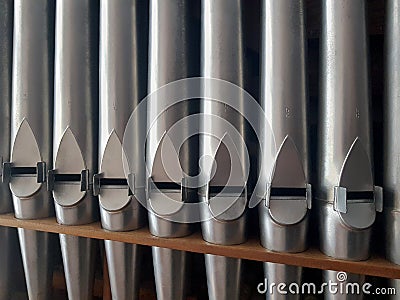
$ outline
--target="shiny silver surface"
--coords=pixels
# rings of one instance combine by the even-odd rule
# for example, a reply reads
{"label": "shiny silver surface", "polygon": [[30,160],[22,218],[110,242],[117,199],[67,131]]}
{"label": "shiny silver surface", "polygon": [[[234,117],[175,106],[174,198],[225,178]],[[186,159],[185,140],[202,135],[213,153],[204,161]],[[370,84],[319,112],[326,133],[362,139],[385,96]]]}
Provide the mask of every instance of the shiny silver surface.
{"label": "shiny silver surface", "polygon": [[59,236],[60,240],[62,255],[65,276],[68,295],[68,299],[74,300],[77,299],[81,300],[88,299],[92,299],[93,295],[94,271],[94,263],[97,240],[61,234]]}
{"label": "shiny silver surface", "polygon": [[[98,145],[97,140],[98,126],[98,33],[99,1],[87,0],[59,0],[56,5],[55,58],[55,75],[54,94],[55,98],[54,119],[54,169],[48,173],[48,188],[52,191],[55,202],[57,221],[64,225],[77,225],[90,223],[96,220],[98,212],[97,198],[92,195],[92,176],[97,173],[98,153]],[[91,298],[94,276],[93,262],[94,258],[94,240],[64,235],[60,234],[60,241],[63,259],[64,271],[69,299],[87,299]]]}
{"label": "shiny silver surface", "polygon": [[398,137],[398,131],[400,128],[400,122],[398,118],[400,111],[400,105],[399,101],[400,93],[400,78],[398,73],[398,69],[400,65],[400,45],[397,44],[400,37],[400,1],[392,0],[387,1],[386,14],[387,18],[385,36],[385,79],[384,116],[384,170],[384,197],[385,209],[400,211],[400,199],[399,178],[398,173],[400,166],[397,153],[400,151],[400,140]]}
{"label": "shiny silver surface", "polygon": [[392,210],[386,210],[384,215],[386,224],[385,233],[385,244],[386,258],[392,262],[396,264],[400,265],[400,212]]}
{"label": "shiny silver surface", "polygon": [[208,291],[209,299],[223,299],[240,300],[240,290],[242,267],[242,260],[233,258],[208,254],[205,254],[205,260],[207,275],[207,279]]}
{"label": "shiny silver surface", "polygon": [[[134,159],[133,164],[128,164],[129,170],[124,170],[123,141],[123,136],[131,114],[146,94],[147,45],[148,9],[145,1],[131,0],[102,0],[100,7],[100,75],[99,138],[99,167],[98,182],[94,181],[98,189],[102,227],[112,231],[125,231],[138,229],[144,225],[146,216],[144,208],[135,197],[139,197],[143,202],[146,182],[146,172],[144,163],[134,163],[143,161],[144,154],[144,144],[146,128],[145,116],[135,124],[132,140],[134,153],[128,153]],[[110,241],[104,241],[110,280],[111,291],[113,299],[138,299],[139,295],[140,257],[137,245],[128,244]],[[130,190],[125,173],[134,178],[134,190]]]}
{"label": "shiny silver surface", "polygon": [[[13,71],[11,133],[11,152],[8,179],[2,178],[9,182],[13,196],[14,208],[16,217],[22,219],[35,219],[48,217],[54,215],[54,208],[51,194],[47,191],[45,181],[45,169],[40,175],[39,164],[43,163],[44,169],[51,168],[52,164],[52,136],[53,100],[54,24],[54,1],[42,0],[33,2],[28,0],[16,0],[14,4]],[[19,238],[28,293],[30,299],[52,299],[52,278],[54,253],[56,245],[52,242],[53,236],[49,233],[18,229]],[[30,167],[34,172],[27,171]]]}
{"label": "shiny silver surface", "polygon": [[139,245],[130,244],[113,241],[105,240],[105,248],[110,277],[110,283],[112,298],[116,300],[131,299],[139,299],[139,279],[141,255],[140,256],[141,249]]}
{"label": "shiny silver surface", "polygon": [[[247,181],[245,170],[248,162],[246,145],[248,130],[243,114],[247,104],[241,98],[239,106],[243,111],[238,111],[223,103],[209,99],[201,99],[201,110],[202,116],[200,146],[200,157],[211,157],[217,167],[213,175],[211,169],[207,167],[207,159],[200,160],[200,168],[208,173],[203,180],[206,184],[204,192],[200,192],[201,197],[200,201],[206,202],[201,213],[203,217],[202,228],[203,238],[209,242],[228,245],[243,243],[247,239],[246,230]],[[201,74],[202,77],[221,79],[235,84],[245,89],[245,72],[243,36],[243,15],[244,1],[238,0],[233,1],[229,0],[216,1],[206,0],[202,2]],[[241,260],[217,256],[205,255],[209,299],[239,299],[241,274]],[[230,125],[235,128],[242,143],[228,133],[230,129],[226,124]],[[233,188],[238,191],[231,193],[223,190],[219,192],[215,190],[226,187]],[[205,92],[212,87],[205,84],[203,88]],[[227,139],[223,139],[226,135],[218,135],[222,133],[227,133]],[[221,118],[228,123],[220,122]],[[233,145],[229,146],[230,139]]]}
{"label": "shiny silver surface", "polygon": [[[28,0],[16,0],[14,4],[14,30],[12,102],[11,141],[11,156],[10,161],[13,167],[36,167],[38,162],[45,162],[48,169],[52,167],[52,142],[53,92],[54,6],[54,1],[42,0],[33,2]],[[9,181],[14,200],[16,218],[29,219],[43,218],[54,214],[53,205],[51,195],[46,189],[45,183],[38,181],[36,170],[34,175],[23,171],[17,176],[10,175]]]}
{"label": "shiny silver surface", "polygon": [[[0,111],[0,131],[2,135],[0,146],[0,154],[1,172],[3,162],[7,162],[10,158],[11,109],[12,85],[12,51],[13,13],[13,1],[9,0],[4,1],[0,1],[0,30],[3,34],[0,37],[0,42],[2,46],[0,49],[0,107],[2,108]],[[12,200],[10,191],[6,182],[0,182],[0,213],[7,213],[12,211]]]}
{"label": "shiny silver surface", "polygon": [[400,141],[398,137],[398,132],[400,129],[400,123],[397,116],[400,112],[399,98],[400,88],[400,78],[398,73],[398,69],[400,65],[400,47],[397,42],[400,37],[400,1],[390,0],[387,1],[386,14],[387,18],[385,36],[385,76],[384,119],[384,171],[383,178],[385,211],[386,241],[385,249],[387,258],[396,264],[400,264],[400,236],[399,232],[400,228],[400,194],[398,174],[400,167],[398,160],[398,153],[400,150]]}
{"label": "shiny silver surface", "polygon": [[[263,4],[262,17],[262,48],[261,81],[261,105],[265,112],[265,116],[273,132],[271,136],[265,134],[261,144],[263,149],[273,148],[275,144],[277,149],[272,171],[260,166],[260,175],[265,187],[265,196],[259,207],[261,234],[261,244],[269,250],[288,252],[300,252],[306,250],[307,244],[308,208],[311,208],[311,187],[309,183],[308,135],[307,114],[307,96],[305,11],[304,2],[285,0],[281,1],[265,0]],[[268,158],[264,157],[261,163],[265,164]]]}
{"label": "shiny silver surface", "polygon": [[[288,287],[293,283],[297,283],[297,286],[301,287],[302,279],[302,267],[273,263],[264,263],[264,273],[267,280],[268,286],[274,283],[278,284],[283,283]],[[266,295],[266,299],[275,300],[282,299],[286,299],[293,300],[300,299],[300,294],[291,294],[287,287],[285,290],[288,294],[283,294],[278,291],[275,285],[275,289],[267,291]]]}
{"label": "shiny silver surface", "polygon": [[29,299],[52,299],[52,285],[54,261],[54,249],[57,236],[49,233],[23,229],[24,228],[18,228],[18,233],[22,254],[22,258],[27,286]]}
{"label": "shiny silver surface", "polygon": [[[148,103],[147,112],[147,122],[149,133],[147,137],[146,153],[147,175],[147,200],[149,211],[149,225],[150,231],[153,235],[167,237],[179,237],[188,235],[191,231],[191,225],[169,221],[163,218],[167,216],[173,218],[174,214],[180,212],[180,208],[183,203],[196,201],[195,193],[184,193],[181,182],[186,176],[192,176],[197,174],[197,145],[191,141],[187,140],[190,128],[197,125],[183,119],[196,110],[196,106],[186,101],[181,102],[163,111],[163,102],[170,99],[154,99]],[[189,14],[191,7],[196,2],[187,0],[150,0],[148,94],[173,81],[193,76],[196,59],[191,51],[196,37],[191,27],[193,23]],[[187,253],[163,248],[152,247],[157,296],[160,299],[185,299],[186,265],[186,259]],[[168,132],[175,123],[183,120],[182,127],[174,133],[180,136],[184,142],[179,150],[178,159],[172,150],[167,153],[172,157],[162,158],[160,145],[169,139]],[[174,168],[177,172],[179,179],[170,177],[166,172],[163,160],[175,162]],[[156,117],[161,114],[160,118]]]}
{"label": "shiny silver surface", "polygon": [[[79,216],[79,224],[90,223],[96,219],[97,209],[96,202],[90,190],[92,177],[97,171],[97,143],[98,87],[98,71],[97,67],[98,51],[98,1],[60,0],[56,6],[55,78],[54,93],[55,98],[54,119],[54,167],[53,174],[49,173],[49,182],[52,186],[53,195],[57,209],[57,218],[59,223],[67,225],[74,224],[73,215]],[[83,181],[82,171],[87,171],[87,179],[90,183],[85,185]],[[71,174],[78,178],[73,179],[64,177]],[[68,211],[69,215],[64,215],[64,208]]]}
{"label": "shiny silver surface", "polygon": [[187,258],[188,254],[187,252],[157,247],[152,247],[154,273],[156,284],[157,299],[166,299],[181,300],[186,299],[187,265]]}
{"label": "shiny silver surface", "polygon": [[372,142],[368,69],[368,44],[366,28],[366,9],[364,1],[326,0],[322,3],[323,12],[321,38],[321,73],[320,84],[321,98],[319,118],[319,158],[318,185],[315,197],[318,203],[320,215],[321,248],[326,254],[344,259],[357,260],[368,258],[370,249],[370,228],[375,221],[376,211],[380,211],[381,200],[379,187],[374,186],[372,159]]}
{"label": "shiny silver surface", "polygon": [[[175,123],[182,120],[190,114],[196,111],[196,107],[187,101],[180,102],[163,112],[163,99],[154,99],[148,103],[147,123],[148,127],[146,162],[149,180],[148,189],[148,200],[149,214],[155,214],[161,217],[167,214],[171,216],[178,211],[169,212],[169,204],[187,202],[196,200],[182,193],[181,180],[186,176],[192,176],[196,174],[197,168],[197,148],[193,142],[186,140],[179,150],[179,160],[174,157],[162,158],[160,145],[168,138],[168,132]],[[185,0],[164,1],[160,0],[151,0],[150,5],[149,57],[148,95],[161,87],[176,80],[187,78],[193,75],[195,58],[190,56],[190,52],[195,36],[191,35],[192,31],[189,20],[189,11],[194,2]],[[175,168],[182,171],[178,183],[166,173],[163,159],[177,162]],[[187,139],[190,128],[196,125],[184,120],[179,132],[175,131],[174,134],[181,135],[183,140]],[[150,230],[154,235],[158,234],[153,228],[158,226],[152,222],[160,219],[149,216]],[[152,187],[159,184],[176,184],[176,188],[160,188],[158,191]],[[161,113],[162,117],[156,118]],[[182,224],[182,228],[188,226]],[[157,120],[156,125],[152,123]],[[176,154],[171,152],[170,156]]]}
{"label": "shiny silver surface", "polygon": [[[324,270],[323,275],[322,281],[327,283],[332,282],[337,284],[337,288],[336,293],[330,292],[325,288],[324,299],[331,300],[360,300],[365,298],[362,292],[362,287],[365,282],[365,276],[357,274],[347,273],[342,272],[342,275],[345,274],[346,278],[345,280],[339,279],[341,278],[340,272],[329,270]],[[353,283],[358,283],[360,287],[360,293],[354,292],[354,294],[349,286]],[[346,285],[348,285],[347,292],[346,294]]]}

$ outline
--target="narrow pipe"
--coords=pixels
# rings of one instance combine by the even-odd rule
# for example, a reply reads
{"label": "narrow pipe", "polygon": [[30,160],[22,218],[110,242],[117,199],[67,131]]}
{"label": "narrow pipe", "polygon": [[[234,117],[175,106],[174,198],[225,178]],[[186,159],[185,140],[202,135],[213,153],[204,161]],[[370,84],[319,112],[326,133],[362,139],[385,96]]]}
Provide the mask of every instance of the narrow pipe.
{"label": "narrow pipe", "polygon": [[398,154],[400,150],[400,142],[398,135],[400,124],[398,117],[400,110],[399,98],[400,94],[400,77],[398,71],[400,64],[400,46],[397,44],[400,37],[400,1],[392,0],[387,1],[386,14],[387,19],[386,23],[385,42],[385,80],[384,115],[384,171],[383,178],[385,211],[386,241],[385,247],[387,259],[397,264],[400,264],[400,196],[398,172],[400,165],[398,162]]}

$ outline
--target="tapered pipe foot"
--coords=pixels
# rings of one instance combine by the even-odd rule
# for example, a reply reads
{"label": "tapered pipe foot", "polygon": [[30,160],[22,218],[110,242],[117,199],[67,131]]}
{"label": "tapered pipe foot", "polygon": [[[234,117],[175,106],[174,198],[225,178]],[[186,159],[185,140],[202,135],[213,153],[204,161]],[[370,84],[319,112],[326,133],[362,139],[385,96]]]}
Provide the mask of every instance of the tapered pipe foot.
{"label": "tapered pipe foot", "polygon": [[205,254],[205,261],[207,277],[207,282],[209,299],[214,300],[236,300],[240,299],[240,283],[241,275],[242,263],[241,259],[231,258],[227,257],[208,254]]}
{"label": "tapered pipe foot", "polygon": [[29,298],[31,300],[48,299],[52,299],[52,277],[53,273],[56,235],[49,233],[18,228],[18,232],[26,282]]}
{"label": "tapered pipe foot", "polygon": [[94,278],[94,265],[96,241],[92,239],[68,235],[60,234],[60,240],[62,256],[68,296],[69,300],[77,300],[92,299]]}
{"label": "tapered pipe foot", "polygon": [[[300,299],[301,289],[302,271],[302,267],[273,263],[266,262],[264,265],[265,285],[266,283],[265,289],[266,299],[275,300],[285,299],[294,300]],[[279,284],[284,284],[285,288],[281,291],[277,288]]]}
{"label": "tapered pipe foot", "polygon": [[2,245],[0,248],[0,264],[1,268],[0,277],[0,300],[12,299],[11,298],[15,291],[16,286],[13,281],[17,279],[15,277],[16,273],[16,262],[19,258],[18,257],[19,253],[17,231],[16,229],[8,227],[0,227],[0,239]]}
{"label": "tapered pipe foot", "polygon": [[140,262],[140,255],[141,249],[139,245],[125,243],[107,240],[104,240],[109,274],[112,299],[117,300],[131,300],[139,298],[139,284]]}
{"label": "tapered pipe foot", "polygon": [[157,247],[152,247],[153,260],[155,280],[156,285],[157,299],[162,300],[181,300],[185,299],[186,289],[186,269],[187,253],[188,252]]}
{"label": "tapered pipe foot", "polygon": [[365,277],[364,275],[348,273],[329,270],[325,270],[323,273],[323,283],[327,284],[324,295],[326,300],[360,300],[364,298],[362,287],[365,282]]}

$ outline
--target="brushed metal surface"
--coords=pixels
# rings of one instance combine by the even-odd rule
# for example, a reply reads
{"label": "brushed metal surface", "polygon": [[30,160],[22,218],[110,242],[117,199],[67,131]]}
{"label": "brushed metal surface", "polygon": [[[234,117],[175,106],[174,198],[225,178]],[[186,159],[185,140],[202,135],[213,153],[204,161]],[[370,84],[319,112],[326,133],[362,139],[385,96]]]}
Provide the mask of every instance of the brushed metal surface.
{"label": "brushed metal surface", "polygon": [[[306,65],[306,51],[305,6],[303,1],[292,1],[286,0],[280,1],[264,0],[262,8],[261,105],[265,112],[265,120],[272,129],[273,135],[264,134],[261,144],[263,149],[268,149],[277,146],[273,170],[269,170],[260,165],[260,178],[264,184],[266,197],[259,205],[261,240],[263,246],[273,251],[296,252],[304,251],[307,247],[308,210],[309,206],[306,188],[309,183],[309,156],[307,110],[308,104]],[[271,190],[276,188],[281,189],[300,189],[304,190],[304,195],[294,196],[287,194],[280,196],[271,195]],[[269,157],[265,156],[260,162],[265,165]]]}
{"label": "brushed metal surface", "polygon": [[[54,119],[54,166],[56,174],[80,174],[83,168],[88,170],[90,181],[97,170],[97,157],[98,93],[98,14],[99,5],[98,1],[84,1],[78,0],[66,1],[62,0],[57,2],[56,10],[55,77],[54,94],[55,98]],[[85,205],[80,205],[84,212],[76,210],[75,214],[79,215],[81,223],[95,221],[97,213],[97,205],[91,191],[81,191],[79,182],[55,181],[53,193],[56,206],[60,206],[57,216],[59,222],[72,224],[63,215],[63,208],[75,206],[81,202],[89,202]]]}
{"label": "brushed metal surface", "polygon": [[[297,286],[301,287],[302,279],[302,267],[281,264],[273,263],[265,263],[263,264],[266,281],[269,287],[275,282],[276,286],[271,288],[274,290],[268,290],[266,294],[266,299],[270,300],[287,299],[293,300],[300,299],[300,294],[293,294],[288,291],[288,287],[293,283],[297,284]],[[282,284],[281,283],[285,284],[287,286],[284,290],[287,294],[280,293],[277,289],[276,285]]]}
{"label": "brushed metal surface", "polygon": [[[43,161],[50,169],[52,165],[52,136],[53,102],[54,18],[54,1],[42,0],[35,2],[23,0],[16,0],[14,4],[13,69],[12,98],[11,143],[11,163],[18,167],[35,167],[39,161]],[[15,213],[17,218],[27,219],[44,218],[54,214],[53,202],[50,194],[43,183],[37,183],[36,175],[10,178],[10,187],[13,193]],[[24,123],[29,127],[32,139],[28,138],[21,129]],[[33,191],[25,196],[23,191],[27,189]],[[31,147],[36,148],[38,152],[30,151]],[[21,138],[17,139],[17,134],[22,134]]]}
{"label": "brushed metal surface", "polygon": [[[209,173],[203,175],[207,191],[201,195],[200,201],[205,202],[201,213],[203,218],[202,227],[203,238],[208,242],[228,245],[244,243],[247,239],[246,226],[247,186],[246,169],[250,168],[246,144],[249,138],[249,126],[246,122],[244,115],[247,108],[244,98],[240,95],[236,109],[215,99],[201,99],[201,109],[202,117],[200,126],[202,134],[200,138],[200,157],[208,157],[212,158],[216,167],[214,174],[207,164],[207,159],[199,160],[201,170]],[[244,54],[244,1],[238,0],[233,1],[229,0],[216,1],[206,0],[202,1],[201,72],[201,77],[220,79],[234,84],[244,89],[246,77]],[[239,299],[241,279],[241,260],[211,255],[205,255],[207,276],[208,294],[210,299]],[[227,187],[225,186],[240,187],[241,192],[232,194],[224,192],[215,193],[211,190],[215,187]],[[214,88],[205,81],[203,88],[205,94]],[[237,136],[231,136],[229,126],[236,130]],[[223,99],[229,103],[229,99]]]}
{"label": "brushed metal surface", "polygon": [[[12,53],[13,41],[12,37],[13,27],[13,1],[9,0],[0,2],[0,32],[3,32],[0,36],[0,42],[2,46],[0,49],[0,107],[2,108],[0,111],[0,131],[2,135],[2,139],[0,145],[0,157],[1,163],[9,161],[10,157],[11,135],[11,123],[12,71]],[[1,182],[0,185],[0,213],[7,213],[12,211],[12,200],[10,191],[7,183]],[[0,168],[2,171],[2,165]]]}
{"label": "brushed metal surface", "polygon": [[205,254],[205,260],[207,275],[208,295],[211,300],[223,299],[230,300],[240,300],[240,292],[242,268],[242,260],[240,259],[226,257],[208,254]]}
{"label": "brushed metal surface", "polygon": [[[365,260],[370,256],[371,230],[378,210],[376,188],[373,180],[372,141],[368,68],[368,38],[366,28],[366,12],[365,1],[325,0],[322,4],[322,11],[320,93],[319,130],[318,137],[319,154],[318,158],[319,164],[318,170],[316,196],[320,221],[321,250],[327,255],[346,260]],[[351,192],[365,194],[361,199],[351,198]],[[344,198],[339,197],[342,188]]]}

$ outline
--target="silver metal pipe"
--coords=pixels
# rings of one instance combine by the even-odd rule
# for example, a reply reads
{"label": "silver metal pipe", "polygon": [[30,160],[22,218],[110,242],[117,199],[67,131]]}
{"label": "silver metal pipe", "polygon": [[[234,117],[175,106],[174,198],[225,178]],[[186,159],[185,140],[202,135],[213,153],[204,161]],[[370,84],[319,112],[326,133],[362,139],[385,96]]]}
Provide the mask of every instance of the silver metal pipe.
{"label": "silver metal pipe", "polygon": [[[179,155],[169,151],[166,158],[161,155],[161,146],[170,140],[169,131],[176,122],[183,122],[175,134],[185,138],[193,125],[183,119],[195,110],[195,106],[189,104],[189,101],[184,101],[164,110],[165,101],[170,99],[158,99],[154,96],[148,104],[147,113],[148,130],[146,159],[148,177],[147,194],[147,200],[150,231],[153,235],[163,237],[182,237],[191,233],[191,227],[189,223],[173,222],[174,216],[180,214],[185,203],[195,201],[197,195],[192,192],[187,193],[183,182],[187,175],[192,176],[197,174],[197,152],[196,145],[192,141],[186,140],[179,149]],[[191,76],[196,62],[195,57],[191,57],[191,51],[192,42],[195,37],[192,31],[192,23],[189,17],[190,7],[195,2],[187,0],[151,0],[150,4],[149,63],[148,90],[149,94],[156,91],[163,86],[176,80]],[[186,252],[153,247],[153,258],[157,297],[161,299],[185,299],[186,265]],[[165,161],[174,162],[174,169],[180,178],[170,178],[165,169]]]}
{"label": "silver metal pipe", "polygon": [[286,285],[285,293],[281,293],[276,289],[268,290],[266,295],[266,299],[287,299],[291,300],[300,299],[300,293],[298,294],[292,293],[288,290],[291,284],[295,283],[297,287],[301,287],[301,283],[303,267],[286,265],[282,264],[267,262],[263,264],[266,281],[269,286],[273,284],[278,285],[282,283]]}
{"label": "silver metal pipe", "polygon": [[[208,170],[204,181],[205,185],[200,192],[200,199],[204,203],[201,213],[203,217],[202,226],[203,237],[207,242],[226,245],[239,244],[246,240],[246,215],[245,210],[247,202],[247,179],[244,170],[248,161],[245,159],[247,152],[246,145],[237,141],[241,139],[247,141],[248,130],[242,111],[237,111],[232,107],[221,102],[208,99],[201,99],[201,107],[202,119],[201,124],[200,157],[212,157],[216,166],[215,174],[211,175],[212,169],[206,167],[207,160],[200,160],[201,170]],[[243,36],[243,1],[239,0],[234,1],[228,0],[216,1],[204,0],[202,6],[201,75],[206,78],[213,78],[228,81],[244,89],[245,74]],[[240,294],[241,260],[206,254],[205,256],[209,299],[239,299]],[[213,87],[205,81],[203,88],[205,94],[212,88],[218,89],[217,85]],[[229,135],[230,125],[237,130],[238,137]],[[245,110],[246,104],[241,96],[238,107]]]}
{"label": "silver metal pipe", "polygon": [[[366,279],[365,275],[356,274],[350,273],[339,272],[337,271],[327,270],[323,272],[323,283],[329,284],[334,282],[335,286],[331,288],[326,288],[325,291],[329,291],[324,294],[324,299],[331,300],[360,300],[365,298],[365,295],[363,294],[362,287],[364,284]],[[358,291],[355,289],[353,290],[349,287],[356,282],[360,287]]]}
{"label": "silver metal pipe", "polygon": [[[137,0],[102,0],[100,8],[100,100],[99,115],[100,119],[99,130],[99,174],[94,175],[94,193],[99,196],[101,221],[103,228],[112,231],[125,231],[138,229],[144,225],[146,216],[144,207],[137,201],[145,199],[146,172],[144,163],[144,146],[146,128],[145,115],[133,125],[134,134],[131,138],[134,146],[128,155],[135,160],[129,166],[128,177],[127,181],[124,169],[123,148],[123,137],[131,115],[140,102],[146,95],[147,44],[148,10],[146,2]],[[111,241],[105,241],[105,248],[110,279],[111,291],[113,299],[137,299],[139,295],[138,281],[140,272],[140,246]],[[130,178],[134,179],[131,189],[128,184]]]}
{"label": "silver metal pipe", "polygon": [[397,44],[400,37],[400,1],[392,0],[387,1],[386,14],[385,51],[385,77],[384,118],[384,174],[383,178],[385,211],[386,233],[386,255],[389,260],[400,265],[400,198],[399,179],[397,173],[400,168],[398,161],[398,153],[400,150],[400,140],[397,136],[400,129],[400,123],[398,119],[398,114],[400,110],[399,95],[400,97],[400,78],[398,72],[400,65],[400,45]]}
{"label": "silver metal pipe", "polygon": [[[272,251],[287,252],[303,252],[307,247],[308,211],[311,207],[311,188],[309,175],[307,105],[306,52],[305,8],[304,1],[281,0],[283,1],[264,0],[262,12],[261,105],[264,111],[267,124],[271,127],[273,135],[263,134],[264,138],[261,142],[261,149],[272,149],[276,146],[272,171],[260,167],[262,183],[265,187],[263,199],[259,207],[261,242],[264,247]],[[301,282],[301,267],[289,266],[279,264],[265,263],[265,276],[269,282]],[[267,294],[267,299],[280,299],[283,295],[277,294]],[[264,157],[259,163],[264,164],[268,158]],[[290,295],[295,300],[300,295]]]}
{"label": "silver metal pipe", "polygon": [[[14,28],[12,102],[11,133],[11,153],[10,162],[3,163],[3,181],[8,182],[13,196],[15,216],[20,219],[38,219],[48,217],[54,214],[54,209],[51,195],[46,188],[46,170],[52,167],[52,148],[53,80],[54,18],[54,1],[42,0],[32,2],[28,0],[15,0],[14,5]],[[20,229],[18,231],[28,292],[30,299],[51,299],[52,279],[54,251],[54,234]]]}
{"label": "silver metal pipe", "polygon": [[[1,171],[3,170],[2,166],[3,162],[8,162],[10,158],[11,130],[11,126],[12,72],[12,51],[13,13],[13,0],[4,0],[0,2],[0,32],[3,32],[0,36],[0,70],[0,132],[2,136],[0,148]],[[14,292],[13,275],[16,267],[15,263],[18,259],[19,251],[17,233],[16,228],[0,227],[0,239],[2,242],[2,247],[0,247],[0,264],[2,271],[0,274],[0,299],[10,299]],[[0,181],[0,214],[9,213],[13,211],[12,202],[12,196],[7,183]],[[0,177],[2,177],[2,171]]]}
{"label": "silver metal pipe", "polygon": [[[368,68],[368,39],[366,27],[366,2],[361,0],[323,0],[322,5],[321,59],[321,71],[320,88],[321,94],[319,132],[319,164],[318,187],[316,191],[316,200],[320,222],[319,228],[321,237],[320,248],[326,254],[336,258],[355,261],[367,259],[370,255],[371,229],[376,217],[376,211],[382,211],[382,189],[374,185],[372,146]],[[325,276],[329,276],[329,271],[324,271]]]}
{"label": "silver metal pipe", "polygon": [[353,1],[343,0],[325,0],[322,7],[323,11],[321,39],[321,92],[319,142],[319,181],[316,196],[319,206],[321,241],[321,248],[324,253],[333,257],[350,260],[366,260],[370,254],[370,244],[371,228],[375,220],[376,212],[381,210],[382,201],[380,188],[374,185],[373,176],[369,84],[368,75],[368,45],[366,28],[365,1],[357,0]]}
{"label": "silver metal pipe", "polygon": [[[98,21],[99,5],[98,1],[88,0],[58,0],[56,7],[55,58],[55,83],[54,138],[54,169],[48,172],[48,189],[52,191],[55,202],[57,221],[64,225],[77,225],[91,223],[97,219],[97,200],[92,193],[92,176],[97,173],[97,157],[98,75]],[[88,299],[92,297],[92,286],[94,273],[93,265],[95,241],[90,239],[60,234],[60,240],[69,299]]]}

